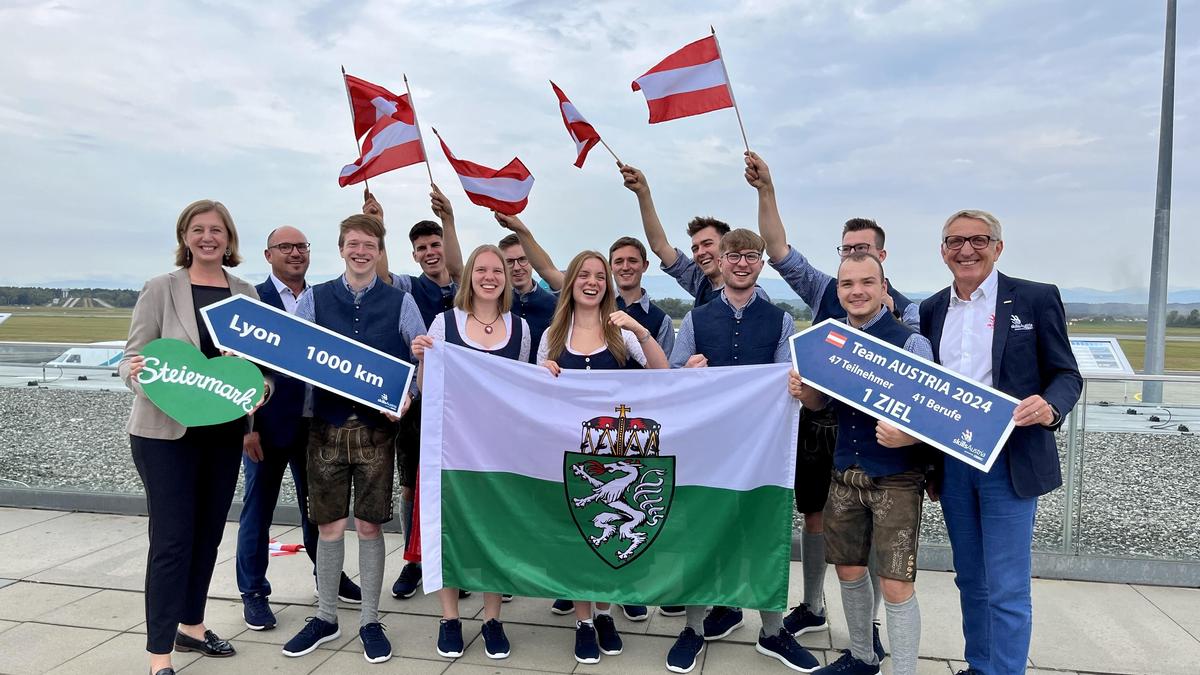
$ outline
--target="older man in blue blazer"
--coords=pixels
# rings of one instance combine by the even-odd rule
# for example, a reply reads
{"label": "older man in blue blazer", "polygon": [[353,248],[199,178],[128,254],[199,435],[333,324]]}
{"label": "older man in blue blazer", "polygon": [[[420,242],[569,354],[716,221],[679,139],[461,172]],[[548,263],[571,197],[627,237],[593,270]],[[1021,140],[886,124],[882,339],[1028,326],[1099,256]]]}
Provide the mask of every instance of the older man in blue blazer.
{"label": "older man in blue blazer", "polygon": [[1063,484],[1054,432],[1079,398],[1083,382],[1067,338],[1065,312],[1056,286],[1001,275],[994,267],[1004,248],[1000,222],[988,212],[965,209],[952,215],[942,228],[941,253],[954,278],[952,285],[920,303],[920,332],[931,340],[936,361],[956,372],[1015,397],[1020,401],[1013,415],[1016,426],[988,474],[957,461],[946,462],[941,501],[952,549],[961,603],[968,675],[1024,673],[1032,630],[1031,581],[1032,540],[1037,498]]}

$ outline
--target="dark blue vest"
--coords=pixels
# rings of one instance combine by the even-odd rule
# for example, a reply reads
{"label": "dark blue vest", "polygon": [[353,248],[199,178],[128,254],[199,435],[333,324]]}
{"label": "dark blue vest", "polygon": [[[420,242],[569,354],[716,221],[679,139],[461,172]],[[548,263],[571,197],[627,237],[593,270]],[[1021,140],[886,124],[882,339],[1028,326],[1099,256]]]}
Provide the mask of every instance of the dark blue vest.
{"label": "dark blue vest", "polygon": [[[841,472],[857,464],[871,477],[880,477],[923,468],[928,454],[926,447],[920,444],[899,448],[887,448],[879,445],[876,439],[876,418],[836,400],[832,400],[831,404],[837,415],[838,431],[834,460],[835,467]],[[864,332],[903,349],[906,342],[915,331],[888,313]]]}
{"label": "dark blue vest", "polygon": [[599,370],[634,369],[641,369],[642,365],[628,355],[624,367],[620,365],[607,347],[603,351],[587,356],[583,356],[571,353],[565,346],[555,361],[562,369]]}
{"label": "dark blue vest", "polygon": [[710,280],[706,276],[700,283],[694,298],[693,306],[698,307],[708,303],[715,299],[719,298],[721,291],[714,289]]}
{"label": "dark blue vest", "polygon": [[[409,348],[399,331],[400,316],[405,292],[378,280],[357,304],[340,277],[313,287],[316,324],[408,362],[413,362]],[[322,389],[314,387],[314,417],[330,424],[341,427],[353,413],[368,426],[380,427],[391,423],[379,412]]]}
{"label": "dark blue vest", "polygon": [[[274,372],[274,385],[270,399],[254,415],[254,430],[258,432],[264,444],[269,444],[274,447],[284,447],[290,445],[295,440],[304,420],[302,416],[305,397],[305,383],[277,372]],[[262,302],[284,311],[284,304],[272,280],[268,278],[265,282],[255,287]]]}
{"label": "dark blue vest", "polygon": [[710,366],[753,365],[774,363],[781,332],[784,311],[761,297],[755,297],[753,301],[745,307],[741,319],[736,318],[733,310],[724,300],[718,299],[693,309],[691,313],[695,344],[695,353],[704,354]]}
{"label": "dark blue vest", "polygon": [[431,325],[434,318],[439,314],[453,306],[453,299],[457,291],[457,284],[453,282],[445,290],[426,275],[422,274],[417,276],[410,276],[412,283],[412,293],[427,328]]}
{"label": "dark blue vest", "polygon": [[455,312],[452,308],[442,313],[445,326],[445,339],[449,343],[469,348],[484,353],[519,361],[523,334],[521,317],[513,315],[511,321],[512,330],[507,343],[502,347],[492,350],[483,349],[467,344],[458,330]]}
{"label": "dark blue vest", "polygon": [[616,302],[618,309],[625,311],[641,325],[649,331],[652,337],[656,339],[666,317],[666,313],[656,305],[650,302],[650,311],[644,310],[640,302],[627,306],[623,298],[618,294]]}
{"label": "dark blue vest", "polygon": [[[833,279],[826,285],[825,290],[816,307],[812,308],[813,314],[812,324],[816,324],[828,318],[842,318],[846,316],[846,311],[841,305],[837,293],[837,280]],[[896,290],[888,281],[888,292],[894,302],[894,316],[902,317],[906,308],[913,303],[905,296]]]}
{"label": "dark blue vest", "polygon": [[511,311],[513,315],[524,318],[529,326],[532,346],[535,352],[543,334],[551,322],[558,300],[558,296],[535,283],[533,291],[523,297],[514,288]]}

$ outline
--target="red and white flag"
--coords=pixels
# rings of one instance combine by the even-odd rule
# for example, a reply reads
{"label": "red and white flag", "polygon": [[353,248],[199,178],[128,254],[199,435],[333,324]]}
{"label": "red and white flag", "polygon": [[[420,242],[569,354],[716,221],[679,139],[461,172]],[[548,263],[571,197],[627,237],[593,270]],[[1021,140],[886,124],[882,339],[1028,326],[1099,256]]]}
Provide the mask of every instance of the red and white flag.
{"label": "red and white flag", "polygon": [[407,95],[398,96],[379,86],[345,74],[345,81],[350,100],[356,137],[363,139],[361,158],[342,168],[338,184],[343,187],[374,177],[387,171],[422,162],[426,159],[414,110]]}
{"label": "red and white flag", "polygon": [[727,74],[717,46],[716,37],[712,35],[692,43],[673,53],[633,82],[631,89],[644,92],[649,109],[651,124],[688,116],[696,115],[733,106]]}
{"label": "red and white flag", "polygon": [[593,126],[584,118],[558,86],[551,81],[550,83],[560,103],[560,110],[564,123],[570,136],[576,145],[577,159],[574,163],[576,167],[582,168],[590,149],[600,142],[600,136]]}
{"label": "red and white flag", "polygon": [[515,158],[501,169],[492,169],[469,161],[456,158],[434,128],[446,157],[456,172],[469,199],[474,203],[506,215],[517,215],[526,207],[529,195],[535,179],[519,159]]}
{"label": "red and white flag", "polygon": [[827,335],[825,341],[839,348],[844,348],[847,341],[847,337],[840,333],[831,330]]}

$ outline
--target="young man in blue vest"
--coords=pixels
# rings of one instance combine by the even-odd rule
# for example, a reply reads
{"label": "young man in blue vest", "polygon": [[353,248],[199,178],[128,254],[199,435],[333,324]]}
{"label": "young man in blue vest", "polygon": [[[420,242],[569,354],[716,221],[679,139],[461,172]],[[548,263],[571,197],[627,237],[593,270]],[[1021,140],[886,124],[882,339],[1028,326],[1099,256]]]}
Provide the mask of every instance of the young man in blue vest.
{"label": "young man in blue vest", "polygon": [[[525,319],[530,329],[531,341],[535,355],[543,333],[549,327],[558,299],[556,294],[544,288],[534,280],[531,259],[527,256],[519,234],[513,233],[501,239],[498,245],[504,257],[504,262],[510,271],[513,287],[513,298],[511,308],[513,314]],[[498,214],[496,218],[501,219],[502,214]]]}
{"label": "young man in blue vest", "polygon": [[[914,588],[918,542],[926,476],[942,462],[940,454],[884,421],[879,421],[810,387],[803,386],[802,373],[791,372],[789,390],[809,410],[833,409],[838,425],[833,474],[824,511],[825,561],[834,564],[842,588],[842,602],[850,637],[850,648],[836,661],[816,672],[826,675],[878,675],[881,658],[874,648],[875,597],[868,571],[870,565],[881,585],[886,611],[888,636],[892,651],[892,674],[916,675],[921,619]],[[887,295],[882,263],[870,253],[860,252],[844,257],[838,270],[837,291],[848,325],[923,358],[933,359],[929,340],[894,317],[882,299]]]}
{"label": "young man in blue vest", "polygon": [[625,236],[618,239],[609,248],[609,260],[618,294],[617,301],[618,309],[625,311],[653,335],[666,354],[671,354],[674,344],[674,327],[670,317],[660,308],[652,302],[650,297],[641,284],[643,275],[648,269],[649,264],[644,244],[638,238]]}
{"label": "young man in blue vest", "polygon": [[[794,608],[785,621],[789,631],[796,635],[828,629],[823,590],[826,569],[822,519],[829,483],[836,429],[831,412],[803,409],[799,429],[795,489],[796,509],[804,515],[805,523],[801,544],[803,579],[803,602]],[[832,317],[836,318],[846,315],[838,298],[836,278],[814,268],[807,258],[790,246],[778,208],[773,180],[768,166],[756,153],[746,152],[745,179],[759,194],[759,230],[765,241],[770,264],[812,310],[814,324]],[[855,253],[870,253],[883,262],[887,256],[884,231],[874,220],[856,218],[846,221],[837,253],[842,257]],[[896,317],[915,329],[919,327],[918,306],[893,288],[889,282],[883,301]],[[882,598],[877,580],[872,577],[876,598]],[[882,644],[876,639],[876,650],[881,659],[884,655]],[[875,616],[879,614],[880,606],[877,602]]]}
{"label": "young man in blue vest", "polygon": [[[715,299],[690,311],[681,324],[670,360],[672,367],[734,366],[790,362],[789,338],[795,331],[792,317],[756,293],[756,283],[763,266],[764,240],[757,234],[747,229],[734,229],[722,238],[718,258],[724,286]],[[671,672],[686,673],[691,671],[707,640],[721,639],[742,626],[742,609],[716,606],[706,618],[703,606],[690,606],[686,608],[687,624],[668,654],[667,667]],[[784,626],[782,612],[761,610],[762,628],[755,648],[758,652],[776,659],[793,670],[812,673],[820,664]]]}
{"label": "young man in blue vest", "polygon": [[[416,276],[389,272],[387,253],[382,251],[377,262],[377,274],[387,283],[411,295],[420,311],[426,329],[437,315],[452,307],[463,265],[451,203],[436,185],[431,185],[431,209],[442,225],[426,220],[417,222],[409,231],[413,259],[420,265],[422,273]],[[401,483],[400,494],[401,519],[407,543],[413,529],[413,497],[419,458],[420,408],[419,400],[412,413],[401,424],[396,452]],[[422,579],[422,569],[419,561],[408,561],[392,587],[392,596],[398,599],[406,599],[414,595]],[[383,207],[371,193],[366,192],[362,212],[383,221]]]}
{"label": "young man in blue vest", "polygon": [[[308,448],[308,517],[317,524],[320,540],[317,550],[318,612],[282,649],[286,656],[302,656],[313,651],[321,644],[341,636],[336,613],[337,585],[344,558],[344,534],[347,529],[351,494],[359,549],[359,562],[362,599],[359,635],[366,660],[375,664],[391,658],[391,647],[377,613],[382,588],[385,553],[381,525],[393,517],[394,445],[399,417],[379,412],[322,389],[313,388],[313,419]],[[306,290],[298,302],[296,316],[411,363],[411,341],[426,331],[413,295],[382,282],[376,271],[377,259],[384,246],[385,230],[382,221],[372,215],[353,215],[340,224],[339,248],[346,267],[342,276]],[[411,403],[411,392],[406,394],[399,413],[403,417]]]}
{"label": "young man in blue vest", "polygon": [[[243,462],[245,481],[243,505],[239,520],[236,560],[237,583],[243,600],[244,621],[250,630],[269,630],[277,625],[268,601],[271,591],[266,575],[269,559],[269,530],[285,470],[290,466],[300,513],[303,546],[315,569],[318,539],[316,526],[308,519],[304,508],[307,498],[306,454],[311,413],[305,406],[306,384],[277,372],[271,399],[254,414],[253,430],[245,435]],[[269,233],[264,255],[272,270],[267,279],[256,287],[261,301],[294,315],[300,294],[307,288],[305,277],[310,261],[308,239],[295,227],[282,226]],[[361,589],[342,572],[337,597],[346,602],[361,603]]]}

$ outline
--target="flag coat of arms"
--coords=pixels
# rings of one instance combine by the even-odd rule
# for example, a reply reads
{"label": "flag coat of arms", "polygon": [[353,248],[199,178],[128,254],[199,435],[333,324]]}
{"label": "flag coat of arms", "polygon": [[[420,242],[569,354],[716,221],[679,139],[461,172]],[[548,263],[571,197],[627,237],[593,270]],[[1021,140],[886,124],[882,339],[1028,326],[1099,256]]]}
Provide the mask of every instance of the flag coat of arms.
{"label": "flag coat of arms", "polygon": [[415,114],[408,95],[397,95],[379,86],[349,75],[344,75],[345,82],[351,105],[356,137],[362,139],[362,156],[354,162],[343,167],[339,176],[339,185],[343,187],[366,180],[388,171],[422,162],[426,159]]}
{"label": "flag coat of arms", "polygon": [[420,507],[425,592],[444,586],[545,598],[574,598],[642,605],[723,605],[772,610],[785,609],[792,528],[792,497],[798,405],[786,392],[788,364],[705,369],[605,371],[565,371],[556,379],[543,368],[498,358],[440,342],[426,352],[423,395]]}

